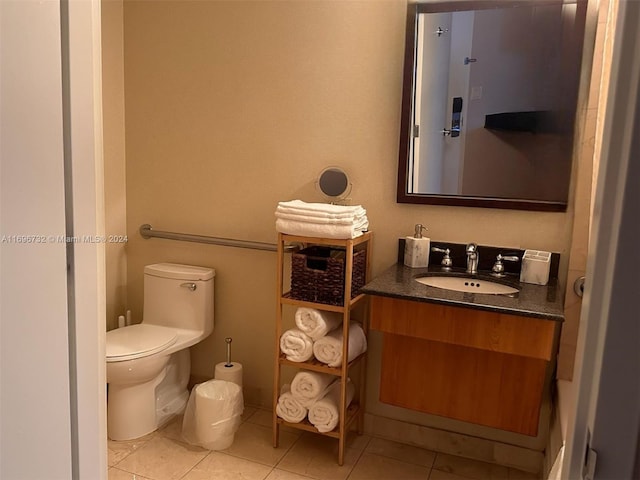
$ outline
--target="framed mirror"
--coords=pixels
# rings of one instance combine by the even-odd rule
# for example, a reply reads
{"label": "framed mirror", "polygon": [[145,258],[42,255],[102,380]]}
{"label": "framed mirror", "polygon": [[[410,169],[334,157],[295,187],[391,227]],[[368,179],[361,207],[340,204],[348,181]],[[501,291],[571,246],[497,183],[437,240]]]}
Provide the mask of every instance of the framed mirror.
{"label": "framed mirror", "polygon": [[459,1],[409,4],[408,10],[397,197],[399,203],[436,204],[551,211],[565,211],[567,206],[573,154],[573,143],[586,14],[586,1]]}

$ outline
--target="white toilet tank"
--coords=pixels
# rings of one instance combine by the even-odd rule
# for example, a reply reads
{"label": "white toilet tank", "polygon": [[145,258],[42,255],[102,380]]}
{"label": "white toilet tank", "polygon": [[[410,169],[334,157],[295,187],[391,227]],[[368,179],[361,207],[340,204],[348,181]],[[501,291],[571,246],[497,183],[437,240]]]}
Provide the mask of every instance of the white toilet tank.
{"label": "white toilet tank", "polygon": [[143,323],[199,331],[206,337],[212,332],[214,324],[214,282],[215,270],[204,267],[166,263],[160,263],[144,266],[144,288]]}

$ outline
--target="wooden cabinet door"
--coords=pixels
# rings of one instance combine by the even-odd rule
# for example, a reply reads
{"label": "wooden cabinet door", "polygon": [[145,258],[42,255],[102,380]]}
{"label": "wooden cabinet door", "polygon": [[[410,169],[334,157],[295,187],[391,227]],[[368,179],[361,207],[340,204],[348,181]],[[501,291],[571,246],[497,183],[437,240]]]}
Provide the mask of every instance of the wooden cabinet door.
{"label": "wooden cabinet door", "polygon": [[380,400],[385,403],[468,422],[532,436],[537,435],[540,411],[545,383],[554,344],[555,322],[511,315],[382,297],[372,297],[371,329],[384,332],[381,373]]}

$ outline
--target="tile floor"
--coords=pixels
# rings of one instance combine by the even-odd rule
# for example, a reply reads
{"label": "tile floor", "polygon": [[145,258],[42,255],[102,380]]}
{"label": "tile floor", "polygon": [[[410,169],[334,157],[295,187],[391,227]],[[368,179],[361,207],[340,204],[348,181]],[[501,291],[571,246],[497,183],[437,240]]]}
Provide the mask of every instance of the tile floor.
{"label": "tile floor", "polygon": [[337,466],[337,440],[316,434],[282,428],[279,449],[272,448],[271,412],[246,406],[242,422],[231,447],[223,451],[211,451],[189,445],[181,439],[181,416],[160,430],[135,441],[116,442],[108,440],[108,480],[306,480],[311,479],[324,480],[534,480],[536,475],[505,467],[434,452],[366,435],[352,435],[348,438],[344,466]]}

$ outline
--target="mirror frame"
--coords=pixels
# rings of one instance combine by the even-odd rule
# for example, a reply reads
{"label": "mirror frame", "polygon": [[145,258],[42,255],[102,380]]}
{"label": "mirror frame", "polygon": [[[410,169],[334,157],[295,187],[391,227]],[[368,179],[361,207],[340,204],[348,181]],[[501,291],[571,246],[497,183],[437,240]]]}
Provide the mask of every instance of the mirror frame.
{"label": "mirror frame", "polygon": [[[411,120],[414,87],[415,47],[418,13],[431,13],[479,10],[525,6],[563,5],[581,3],[586,4],[586,0],[502,0],[497,7],[495,1],[446,0],[426,3],[408,3],[407,14],[403,77],[403,86],[399,148],[397,195],[397,203],[445,205],[540,211],[563,212],[567,210],[569,197],[566,202],[469,196],[413,193],[407,193],[407,185],[409,162],[408,156],[411,139]],[[575,139],[578,111],[576,111],[573,133],[574,137],[573,144],[575,150]],[[572,150],[572,166],[576,155]],[[584,69],[581,69],[580,78],[584,73]]]}

